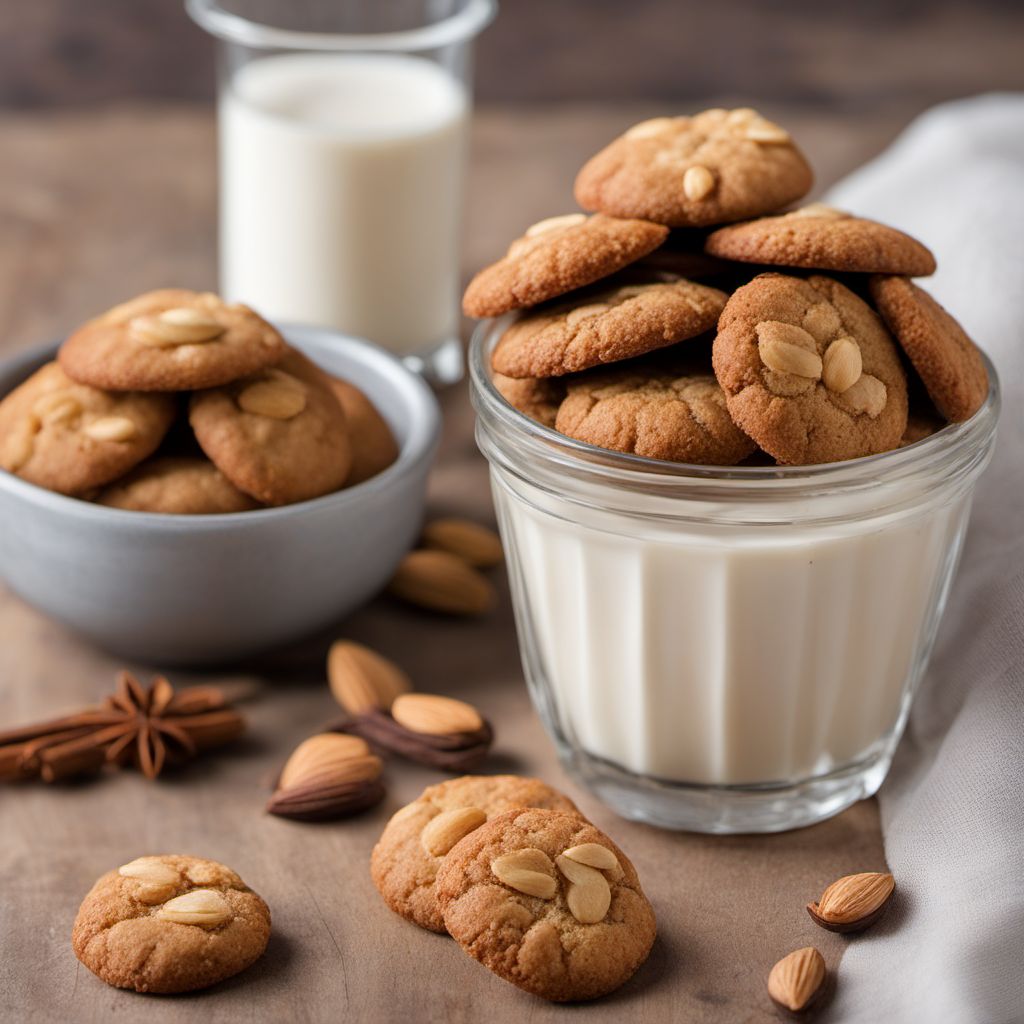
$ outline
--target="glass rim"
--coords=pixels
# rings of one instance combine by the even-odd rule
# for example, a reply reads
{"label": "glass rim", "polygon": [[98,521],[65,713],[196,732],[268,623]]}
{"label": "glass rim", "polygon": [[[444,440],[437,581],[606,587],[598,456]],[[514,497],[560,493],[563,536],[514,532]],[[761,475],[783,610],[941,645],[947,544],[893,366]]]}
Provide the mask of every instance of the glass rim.
{"label": "glass rim", "polygon": [[[607,485],[643,490],[693,486],[792,490],[805,485],[824,490],[865,486],[952,460],[971,447],[971,441],[988,441],[996,430],[1000,405],[1000,387],[996,370],[987,354],[979,349],[988,373],[989,389],[982,406],[966,422],[950,423],[919,441],[889,451],[837,462],[792,466],[717,466],[667,461],[613,451],[571,438],[543,425],[511,406],[495,387],[490,370],[490,343],[515,316],[509,313],[503,317],[479,322],[470,339],[468,363],[472,398],[480,421],[490,416],[512,437],[524,444],[532,455],[557,466],[575,477],[591,477]],[[492,428],[485,421],[482,429]],[[502,461],[510,462],[506,452]]]}
{"label": "glass rim", "polygon": [[185,0],[185,8],[192,20],[212,35],[222,40],[258,49],[329,51],[406,52],[435,49],[472,38],[485,28],[497,14],[497,0],[467,0],[462,8],[450,16],[414,29],[391,32],[371,33],[320,32],[286,29],[264,24],[226,10],[218,0]]}

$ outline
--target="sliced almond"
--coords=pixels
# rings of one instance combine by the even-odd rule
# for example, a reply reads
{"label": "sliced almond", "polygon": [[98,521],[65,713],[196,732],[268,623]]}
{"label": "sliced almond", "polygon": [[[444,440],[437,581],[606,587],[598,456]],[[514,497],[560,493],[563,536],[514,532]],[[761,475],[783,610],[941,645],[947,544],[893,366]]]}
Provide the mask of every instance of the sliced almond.
{"label": "sliced almond", "polygon": [[894,893],[896,883],[890,873],[870,872],[844,876],[828,886],[817,903],[808,904],[808,911],[813,920],[826,929],[839,932],[850,932],[862,930],[876,921],[885,910]]}
{"label": "sliced almond", "polygon": [[323,733],[311,737],[299,744],[287,760],[278,781],[278,790],[307,784],[316,779],[332,778],[338,782],[352,782],[373,780],[380,775],[382,764],[379,758],[372,755],[366,742],[359,737],[338,733]]}
{"label": "sliced almond", "polygon": [[860,347],[854,339],[848,336],[844,336],[833,341],[825,351],[822,360],[822,381],[829,390],[837,394],[845,393],[860,377],[862,372],[862,359]]}
{"label": "sliced almond", "polygon": [[87,424],[82,428],[84,433],[94,440],[102,441],[123,442],[129,441],[136,436],[138,432],[135,423],[130,419],[124,416],[109,416],[98,418]]}
{"label": "sliced almond", "polygon": [[715,189],[715,178],[712,172],[706,167],[702,165],[691,165],[685,172],[683,176],[683,190],[687,199],[695,202],[703,200]]}
{"label": "sliced almond", "polygon": [[817,345],[813,336],[799,326],[780,321],[764,321],[756,325],[759,357],[764,365],[774,371],[816,380],[820,378],[822,371],[822,361],[817,351]]}
{"label": "sliced almond", "polygon": [[437,857],[445,856],[461,839],[475,830],[487,820],[485,812],[475,807],[465,807],[442,812],[429,821],[421,833],[421,844],[428,854]]}
{"label": "sliced almond", "polygon": [[488,579],[462,559],[446,551],[430,550],[418,550],[410,553],[402,560],[389,586],[391,593],[411,603],[436,611],[460,615],[474,616],[483,614],[494,605],[496,598],[494,587]]}
{"label": "sliced almond", "polygon": [[366,646],[340,639],[331,646],[328,656],[328,678],[331,691],[338,703],[351,714],[357,715],[372,709],[389,710],[396,697],[411,690],[413,685],[406,673],[394,663]]}
{"label": "sliced almond", "polygon": [[248,413],[278,420],[288,420],[298,415],[305,409],[307,402],[305,390],[302,384],[296,379],[287,374],[278,372],[267,379],[256,381],[246,386],[238,395],[236,401],[240,408]]}
{"label": "sliced almond", "polygon": [[767,985],[769,995],[776,1004],[792,1012],[799,1012],[807,1008],[821,992],[826,974],[825,963],[820,953],[814,947],[805,947],[789,954],[774,965],[769,975]]}
{"label": "sliced almond", "polygon": [[565,850],[562,856],[577,863],[601,870],[614,870],[620,866],[617,857],[609,848],[597,843],[584,843]]}
{"label": "sliced almond", "polygon": [[392,704],[392,716],[397,723],[413,732],[431,735],[446,735],[478,732],[484,725],[481,715],[469,704],[455,699],[437,695],[417,693],[408,693],[399,696]]}
{"label": "sliced almond", "polygon": [[422,540],[426,548],[450,552],[476,568],[486,569],[500,564],[504,554],[500,538],[493,530],[469,520],[460,518],[444,518],[431,521],[424,527]]}
{"label": "sliced almond", "polygon": [[599,870],[579,863],[561,855],[557,860],[559,868],[569,881],[566,893],[566,902],[571,913],[581,924],[592,924],[600,922],[607,914],[611,900],[611,890],[607,879]]}
{"label": "sliced almond", "polygon": [[554,876],[552,863],[543,851],[533,848],[526,848],[497,857],[491,864],[491,871],[501,882],[516,890],[525,894],[547,900],[552,899],[557,891],[557,882]]}
{"label": "sliced almond", "polygon": [[176,307],[154,315],[140,316],[131,320],[129,326],[130,336],[135,340],[144,344],[160,346],[201,343],[214,340],[225,332],[226,328],[209,314],[199,309],[191,307]]}
{"label": "sliced almond", "polygon": [[180,872],[161,858],[150,856],[143,856],[121,866],[118,870],[120,876],[144,882],[151,883],[177,884],[180,880]]}
{"label": "sliced almond", "polygon": [[854,384],[844,391],[840,397],[845,404],[855,412],[865,414],[872,418],[877,417],[885,407],[887,399],[887,390],[885,384],[877,378],[869,374],[862,374]]}
{"label": "sliced almond", "polygon": [[163,904],[157,912],[157,917],[177,923],[212,928],[216,927],[231,919],[233,915],[230,905],[220,893],[209,889],[197,889],[174,898]]}

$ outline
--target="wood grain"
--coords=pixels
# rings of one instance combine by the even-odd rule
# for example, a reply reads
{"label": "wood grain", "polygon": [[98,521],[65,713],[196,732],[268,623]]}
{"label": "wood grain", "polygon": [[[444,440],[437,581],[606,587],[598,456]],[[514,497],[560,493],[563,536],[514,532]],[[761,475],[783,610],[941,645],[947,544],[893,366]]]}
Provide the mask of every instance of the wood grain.
{"label": "wood grain", "polygon": [[[835,876],[884,866],[875,804],[869,801],[820,826],[781,836],[718,838],[672,834],[620,820],[566,779],[525,695],[504,578],[502,604],[484,623],[467,623],[421,614],[381,598],[327,635],[220,675],[176,673],[177,684],[217,681],[238,694],[251,723],[249,737],[234,750],[196,762],[185,773],[152,783],[130,773],[69,786],[7,786],[0,789],[0,1019],[23,1021],[365,1021],[557,1021],[578,1011],[539,1002],[492,977],[444,938],[422,932],[389,913],[367,877],[368,854],[388,815],[441,775],[396,761],[388,764],[386,804],[347,824],[302,825],[264,815],[268,783],[293,746],[337,714],[323,675],[327,642],[349,636],[393,656],[424,690],[450,693],[476,703],[497,725],[498,741],[490,769],[535,773],[564,788],[633,858],[659,916],[660,936],[650,961],[622,991],[585,1011],[592,1021],[774,1021],[763,985],[772,962],[793,948],[814,942],[834,968],[848,940],[816,929],[803,909]],[[11,350],[60,334],[85,316],[144,288],[173,283],[206,287],[214,281],[214,134],[210,115],[185,108],[138,106],[87,114],[0,118],[0,348]],[[253,970],[202,995],[149,999],[109,989],[78,964],[69,948],[70,927],[81,898],[99,874],[142,853],[191,852],[229,863],[270,902],[275,929],[267,955]],[[486,111],[477,124],[466,246],[466,270],[492,257],[521,226],[568,205],[571,174],[587,152],[649,109],[572,107],[536,113]],[[93,701],[109,689],[120,664],[0,590],[0,723],[13,726]],[[445,393],[446,441],[430,486],[433,511],[492,519],[485,467],[475,448],[464,386]],[[843,122],[843,130],[774,110],[804,140],[829,178],[878,148],[898,127],[890,118]],[[131,666],[148,677],[154,666]]]}

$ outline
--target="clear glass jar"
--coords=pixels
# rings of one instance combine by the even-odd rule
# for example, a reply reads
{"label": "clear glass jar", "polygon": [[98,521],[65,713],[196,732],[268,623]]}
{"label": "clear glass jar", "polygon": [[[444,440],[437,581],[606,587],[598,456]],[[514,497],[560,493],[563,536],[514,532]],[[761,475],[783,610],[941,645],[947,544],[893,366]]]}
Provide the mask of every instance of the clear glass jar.
{"label": "clear glass jar", "polygon": [[412,367],[441,382],[460,378],[463,367],[459,330],[459,256],[463,187],[471,98],[473,40],[496,13],[496,0],[395,0],[355,3],[317,0],[185,0],[190,15],[219,40],[220,289],[228,299],[249,302],[271,319],[332,328],[368,339],[405,358]]}
{"label": "clear glass jar", "polygon": [[478,444],[489,461],[494,498],[506,551],[525,674],[533,700],[569,772],[623,816],[665,827],[719,833],[778,831],[821,821],[876,791],[886,774],[935,638],[963,540],[976,481],[991,455],[999,406],[997,379],[991,364],[989,397],[974,418],[902,449],[852,461],[821,466],[713,468],[663,462],[605,451],[548,430],[510,407],[492,385],[489,354],[509,320],[481,323],[469,349]]}

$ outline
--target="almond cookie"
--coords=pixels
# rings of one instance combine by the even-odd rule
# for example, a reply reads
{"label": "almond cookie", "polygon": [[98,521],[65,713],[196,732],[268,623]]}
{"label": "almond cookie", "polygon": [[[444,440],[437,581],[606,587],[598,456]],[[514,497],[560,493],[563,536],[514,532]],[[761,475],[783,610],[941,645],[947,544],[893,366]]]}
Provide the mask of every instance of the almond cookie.
{"label": "almond cookie", "polygon": [[630,861],[610,839],[579,815],[556,810],[520,809],[501,814],[470,834],[451,851],[438,874],[436,890],[447,930],[465,951],[502,978],[531,993],[553,1001],[593,999],[613,991],[631,977],[648,956],[657,932],[654,914]]}
{"label": "almond cookie", "polygon": [[827,277],[798,278],[770,273],[760,275],[731,296],[721,319],[713,350],[713,364],[734,421],[779,463],[795,465],[841,461],[897,448],[907,423],[907,384],[896,345],[876,313],[846,287]]}
{"label": "almond cookie", "polygon": [[700,227],[736,221],[771,212],[804,196],[814,179],[808,163],[787,132],[749,108],[731,110],[711,109],[693,116],[655,118],[633,126],[587,162],[577,176],[574,195],[582,207],[619,217],[642,218],[673,227]]}
{"label": "almond cookie", "polygon": [[727,409],[725,395],[712,373],[688,368],[668,368],[657,361],[643,362],[590,374],[569,383],[566,397],[557,414],[556,429],[567,436],[604,448],[654,459],[711,465],[734,465],[756,451],[756,444],[734,424]]}
{"label": "almond cookie", "polygon": [[239,512],[258,508],[260,504],[239,490],[206,458],[192,456],[162,456],[145,461],[124,477],[107,486],[95,499],[98,504],[126,510],[166,514],[219,514]]}
{"label": "almond cookie", "polygon": [[665,227],[642,220],[613,218],[601,215],[590,216],[580,213],[549,218],[531,226],[522,237],[512,243],[505,257],[479,272],[468,285],[463,300],[463,309],[467,315],[480,318],[497,316],[515,309],[536,305],[608,276],[657,248],[669,234]]}
{"label": "almond cookie", "polygon": [[914,276],[931,275],[936,269],[935,257],[923,244],[897,229],[820,204],[812,205],[780,216],[768,217],[719,229],[710,235],[705,242],[707,253],[741,262],[860,273],[903,274]]}
{"label": "almond cookie", "polygon": [[554,428],[558,409],[565,397],[567,387],[563,378],[512,378],[494,371],[492,378],[495,388],[513,408],[546,427]]}
{"label": "almond cookie", "polygon": [[72,942],[77,958],[104,982],[115,987],[153,993],[177,993],[206,988],[249,967],[264,953],[270,933],[270,912],[264,901],[233,871],[218,862],[184,855],[153,855],[138,858],[102,876],[85,897],[74,923]]}
{"label": "almond cookie", "polygon": [[622,361],[697,336],[714,327],[727,299],[725,292],[665,274],[667,280],[620,285],[609,290],[601,290],[523,315],[505,331],[492,353],[492,366],[498,373],[513,377],[545,377],[560,376],[604,364]]}
{"label": "almond cookie", "polygon": [[28,481],[66,495],[80,495],[123,475],[157,448],[175,418],[176,404],[171,396],[129,392],[111,393],[81,384],[70,379],[56,362],[42,367],[0,402],[0,467]]}
{"label": "almond cookie", "polygon": [[324,374],[302,355],[290,350],[280,364],[221,388],[195,393],[190,404],[190,421],[202,450],[237,488],[266,505],[282,505],[314,498],[337,490],[344,484],[352,466],[352,450],[343,411]]}
{"label": "almond cookie", "polygon": [[869,283],[870,293],[876,307],[915,368],[936,408],[951,422],[961,422],[970,418],[983,404],[988,392],[988,374],[979,350],[960,325],[931,295],[904,277],[874,277]]}
{"label": "almond cookie", "polygon": [[389,425],[365,393],[350,383],[340,379],[330,378],[330,384],[345,414],[352,445],[352,466],[345,486],[353,486],[375,476],[393,463],[398,456],[399,450]]}
{"label": "almond cookie", "polygon": [[445,928],[434,894],[435,879],[448,851],[461,839],[489,819],[513,808],[538,807],[577,812],[572,801],[540,780],[509,775],[493,776],[464,776],[429,787],[414,801],[397,812],[390,820],[372,853],[371,874],[375,885],[390,908],[403,917],[428,930],[443,932]]}
{"label": "almond cookie", "polygon": [[164,289],[147,293],[114,308],[92,320],[73,333],[61,347],[58,360],[71,378],[96,387],[118,390],[164,391],[190,390],[219,386],[276,363],[284,355],[285,345],[277,330],[242,303],[228,304],[212,293],[198,293],[182,289]]}

